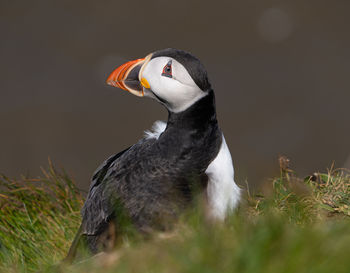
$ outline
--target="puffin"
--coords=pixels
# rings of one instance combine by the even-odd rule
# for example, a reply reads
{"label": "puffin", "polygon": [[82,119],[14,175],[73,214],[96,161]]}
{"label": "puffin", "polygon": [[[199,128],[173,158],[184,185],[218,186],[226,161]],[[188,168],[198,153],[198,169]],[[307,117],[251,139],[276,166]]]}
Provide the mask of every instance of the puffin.
{"label": "puffin", "polygon": [[119,88],[139,97],[148,97],[165,106],[168,112],[168,122],[156,121],[150,131],[146,131],[144,137],[135,144],[110,157],[99,166],[93,175],[88,195],[81,211],[82,222],[65,261],[70,261],[74,259],[79,242],[83,240],[92,254],[111,250],[121,238],[125,222],[129,223],[138,233],[147,235],[155,231],[169,231],[180,215],[193,206],[198,193],[205,197],[205,215],[216,221],[224,221],[226,216],[238,206],[240,198],[240,189],[234,181],[234,170],[231,155],[217,120],[215,98],[206,70],[200,61],[193,54],[177,49],[169,48],[154,52],[143,58],[127,62],[113,71],[107,79],[107,85]]}

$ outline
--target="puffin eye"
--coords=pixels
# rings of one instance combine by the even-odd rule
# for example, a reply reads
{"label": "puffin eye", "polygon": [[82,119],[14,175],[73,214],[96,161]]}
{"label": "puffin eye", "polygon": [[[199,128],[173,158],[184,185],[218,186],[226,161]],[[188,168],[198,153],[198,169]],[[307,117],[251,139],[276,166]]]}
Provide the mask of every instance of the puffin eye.
{"label": "puffin eye", "polygon": [[164,67],[161,75],[167,77],[172,78],[172,61],[170,60]]}

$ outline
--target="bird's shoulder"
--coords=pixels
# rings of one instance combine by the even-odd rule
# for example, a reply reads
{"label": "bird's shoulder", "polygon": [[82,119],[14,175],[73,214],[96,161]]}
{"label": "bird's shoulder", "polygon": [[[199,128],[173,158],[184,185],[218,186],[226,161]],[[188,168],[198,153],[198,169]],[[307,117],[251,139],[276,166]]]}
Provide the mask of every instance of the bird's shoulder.
{"label": "bird's shoulder", "polygon": [[90,187],[90,191],[95,187],[99,185],[103,180],[108,171],[108,170],[114,162],[129,150],[133,147],[131,146],[118,153],[111,156],[104,161],[95,171],[92,177]]}
{"label": "bird's shoulder", "polygon": [[111,156],[104,161],[95,171],[92,177],[90,187],[90,191],[95,187],[99,186],[110,174],[111,170],[115,173],[130,161],[134,159],[139,154],[141,154],[153,144],[155,139],[146,137],[140,140],[135,144],[127,148],[122,151]]}

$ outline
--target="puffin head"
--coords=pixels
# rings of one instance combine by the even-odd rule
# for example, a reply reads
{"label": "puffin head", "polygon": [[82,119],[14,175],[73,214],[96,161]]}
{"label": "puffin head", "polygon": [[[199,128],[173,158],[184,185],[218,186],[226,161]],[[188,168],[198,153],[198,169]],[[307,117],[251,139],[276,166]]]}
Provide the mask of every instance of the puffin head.
{"label": "puffin head", "polygon": [[140,97],[150,97],[158,101],[167,107],[169,111],[177,113],[185,110],[197,101],[208,94],[211,89],[206,70],[199,60],[190,53],[180,50],[170,48],[154,52],[141,59],[130,61],[120,66],[111,73],[107,80],[107,84],[120,88]]}

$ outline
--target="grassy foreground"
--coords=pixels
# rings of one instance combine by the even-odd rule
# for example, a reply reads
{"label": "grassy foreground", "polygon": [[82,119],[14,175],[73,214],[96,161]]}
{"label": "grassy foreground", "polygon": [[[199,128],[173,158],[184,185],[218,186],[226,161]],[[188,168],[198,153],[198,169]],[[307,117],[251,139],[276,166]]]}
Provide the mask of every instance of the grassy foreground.
{"label": "grassy foreground", "polygon": [[123,246],[111,254],[103,255],[69,267],[49,267],[60,261],[66,254],[80,222],[80,209],[83,203],[83,198],[69,177],[63,173],[56,172],[52,166],[44,174],[43,178],[14,181],[4,176],[0,177],[0,272],[136,272],[256,272],[280,273],[285,272],[311,273],[316,272],[350,272],[350,175],[340,170],[332,170],[325,174],[318,173],[304,179],[297,178],[282,160],[280,176],[271,180],[262,190],[263,194],[255,195],[247,193],[239,210],[229,218],[225,224],[215,224],[204,221],[199,209],[183,217],[172,234],[156,234],[146,241],[125,237]]}

